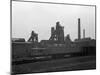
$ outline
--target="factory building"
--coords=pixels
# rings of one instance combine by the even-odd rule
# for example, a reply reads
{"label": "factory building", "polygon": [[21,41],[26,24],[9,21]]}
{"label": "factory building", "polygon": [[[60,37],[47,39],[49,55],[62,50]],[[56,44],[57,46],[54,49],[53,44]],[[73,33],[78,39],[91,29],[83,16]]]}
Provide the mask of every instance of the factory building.
{"label": "factory building", "polygon": [[42,41],[38,42],[38,34],[33,31],[32,30],[31,35],[27,42],[24,41],[26,40],[21,38],[19,39],[14,39],[12,42],[12,54],[13,58],[28,57],[29,57],[32,52],[34,56],[35,54],[35,50],[37,53],[37,54],[41,53],[46,54],[50,53],[50,52],[54,54],[55,53],[64,53],[68,51],[72,51],[71,50],[75,52],[78,52],[75,50],[83,51],[87,52],[82,54],[91,53],[93,54],[96,53],[95,44],[96,44],[96,40],[90,38],[85,36],[85,29],[83,29],[83,39],[81,36],[81,25],[80,18],[78,18],[78,35],[77,39],[74,40],[76,41],[71,41],[69,33],[65,38],[64,35],[64,27],[60,25],[60,22],[56,22],[56,27],[51,27],[51,35],[49,39],[50,40],[40,40]]}

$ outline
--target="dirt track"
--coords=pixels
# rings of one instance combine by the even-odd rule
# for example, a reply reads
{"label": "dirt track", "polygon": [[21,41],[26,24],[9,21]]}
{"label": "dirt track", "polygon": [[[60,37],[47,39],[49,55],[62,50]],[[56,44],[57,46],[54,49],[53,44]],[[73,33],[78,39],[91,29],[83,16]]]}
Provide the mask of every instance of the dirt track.
{"label": "dirt track", "polygon": [[96,61],[95,56],[85,56],[83,57],[76,57],[70,58],[58,59],[46,61],[31,63],[24,64],[18,65],[13,65],[12,68],[14,73],[33,73],[48,72],[59,71],[63,71],[78,70],[93,69],[97,68],[96,67]]}

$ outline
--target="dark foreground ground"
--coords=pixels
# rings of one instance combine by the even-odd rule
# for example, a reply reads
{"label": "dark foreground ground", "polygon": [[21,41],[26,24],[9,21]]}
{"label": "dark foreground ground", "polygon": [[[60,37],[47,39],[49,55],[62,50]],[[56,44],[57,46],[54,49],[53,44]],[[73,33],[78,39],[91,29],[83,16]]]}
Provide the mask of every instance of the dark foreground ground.
{"label": "dark foreground ground", "polygon": [[32,63],[34,62],[30,63],[28,63],[16,65],[12,65],[12,73],[21,74],[31,73],[35,73],[50,72],[65,71],[81,70],[96,69],[96,57],[94,56],[85,56],[81,57],[75,57],[69,58],[57,59],[45,61],[40,61]]}

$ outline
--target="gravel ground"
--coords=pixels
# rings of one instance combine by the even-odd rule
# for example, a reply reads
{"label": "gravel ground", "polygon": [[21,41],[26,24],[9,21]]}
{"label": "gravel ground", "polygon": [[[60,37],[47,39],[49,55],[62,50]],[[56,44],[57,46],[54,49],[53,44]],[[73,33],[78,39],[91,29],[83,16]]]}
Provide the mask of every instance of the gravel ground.
{"label": "gravel ground", "polygon": [[31,63],[24,64],[18,65],[13,65],[12,68],[13,72],[18,74],[33,73],[48,72],[63,71],[67,71],[78,70],[82,70],[95,69],[96,67],[96,59],[95,58],[97,57],[93,56],[86,56],[82,57],[76,57],[70,58],[58,59],[46,61]]}

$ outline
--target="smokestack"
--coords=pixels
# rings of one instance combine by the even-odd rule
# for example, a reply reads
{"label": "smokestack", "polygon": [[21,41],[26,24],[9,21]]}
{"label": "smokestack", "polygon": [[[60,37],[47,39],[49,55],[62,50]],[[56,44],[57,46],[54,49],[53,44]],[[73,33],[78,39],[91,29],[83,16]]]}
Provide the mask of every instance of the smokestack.
{"label": "smokestack", "polygon": [[78,18],[78,40],[81,39],[81,33],[80,22],[80,18]]}
{"label": "smokestack", "polygon": [[83,29],[83,38],[85,38],[85,29]]}

